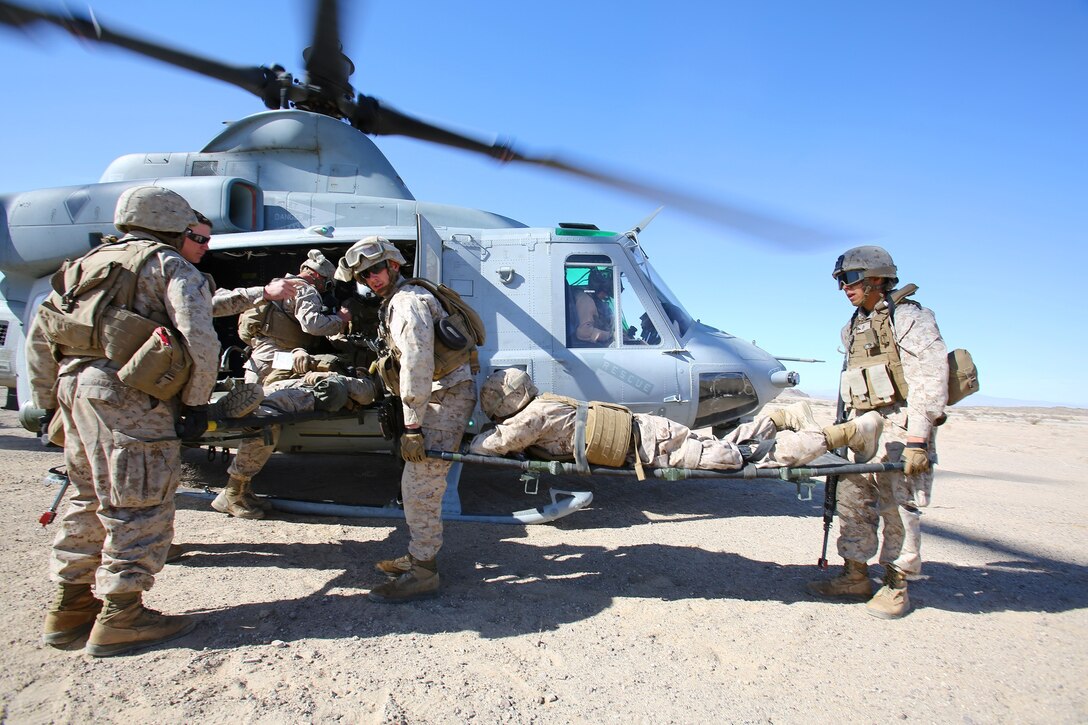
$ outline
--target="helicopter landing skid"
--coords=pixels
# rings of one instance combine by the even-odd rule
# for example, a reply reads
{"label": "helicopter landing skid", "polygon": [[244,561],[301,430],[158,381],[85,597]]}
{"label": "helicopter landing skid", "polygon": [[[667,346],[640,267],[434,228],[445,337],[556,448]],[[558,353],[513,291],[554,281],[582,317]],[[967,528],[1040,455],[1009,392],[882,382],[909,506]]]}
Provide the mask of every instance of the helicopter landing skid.
{"label": "helicopter landing skid", "polygon": [[[473,514],[443,509],[442,520],[477,523],[523,525],[550,523],[585,508],[593,501],[592,493],[585,491],[580,492],[551,489],[550,494],[551,503],[539,507],[512,512],[508,515]],[[316,501],[307,501],[276,497],[261,497],[272,505],[274,510],[297,514],[345,517],[350,518],[404,518],[403,508],[396,506],[365,506]],[[216,494],[203,490],[179,488],[177,494],[211,501]]]}

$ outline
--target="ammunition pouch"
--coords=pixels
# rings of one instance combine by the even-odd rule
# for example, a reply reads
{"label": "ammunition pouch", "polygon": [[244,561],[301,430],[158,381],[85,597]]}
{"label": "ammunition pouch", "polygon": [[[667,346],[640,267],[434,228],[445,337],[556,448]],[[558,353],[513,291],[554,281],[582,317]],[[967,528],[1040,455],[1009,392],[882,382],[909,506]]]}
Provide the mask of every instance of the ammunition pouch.
{"label": "ammunition pouch", "polygon": [[840,381],[840,393],[843,400],[850,402],[850,407],[859,412],[864,412],[900,401],[905,401],[908,389],[903,372],[901,363],[898,359],[893,362],[872,365],[865,367],[851,368],[843,372]]}
{"label": "ammunition pouch", "polygon": [[399,396],[399,364],[392,352],[388,352],[379,357],[375,364],[375,371],[381,380],[386,390],[393,396]]}
{"label": "ammunition pouch", "polygon": [[152,334],[120,369],[117,377],[127,385],[161,400],[170,400],[180,393],[188,381],[192,368],[192,360],[178,334],[169,328],[160,326],[156,328]]}

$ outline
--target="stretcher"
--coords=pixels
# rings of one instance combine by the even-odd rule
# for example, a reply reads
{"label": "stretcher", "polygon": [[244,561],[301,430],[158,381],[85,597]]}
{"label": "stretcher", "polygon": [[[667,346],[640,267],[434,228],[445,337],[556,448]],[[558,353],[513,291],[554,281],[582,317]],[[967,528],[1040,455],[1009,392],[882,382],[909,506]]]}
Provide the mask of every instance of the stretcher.
{"label": "stretcher", "polygon": [[[609,476],[634,477],[638,475],[635,469],[579,465],[573,462],[500,457],[438,451],[426,451],[429,457],[452,462],[442,506],[443,520],[526,525],[552,522],[588,507],[593,501],[593,492],[551,488],[547,490],[548,502],[543,505],[506,514],[482,514],[463,511],[459,491],[463,465],[498,467],[520,471],[524,492],[531,495],[540,493],[540,477],[545,476]],[[759,467],[750,463],[735,471],[701,470],[678,468],[644,468],[644,476],[672,482],[695,479],[732,479],[794,483],[799,501],[810,501],[818,479],[834,476],[902,471],[903,463],[853,463],[832,453],[827,453],[807,464],[794,467]],[[205,433],[201,438],[186,442],[192,445],[216,446],[263,435],[269,425],[350,418],[358,418],[362,424],[365,416],[373,416],[373,408],[351,412],[340,411],[333,413],[317,411],[269,416],[263,415],[219,421],[216,430]],[[345,504],[332,501],[310,501],[277,496],[266,498],[276,510],[306,515],[326,515],[356,518],[403,518],[403,509],[398,505],[375,506]],[[368,444],[360,441],[360,452],[372,452],[378,447],[388,450],[389,446],[374,429]],[[202,490],[182,490],[178,493],[210,499],[216,495],[206,488]]]}

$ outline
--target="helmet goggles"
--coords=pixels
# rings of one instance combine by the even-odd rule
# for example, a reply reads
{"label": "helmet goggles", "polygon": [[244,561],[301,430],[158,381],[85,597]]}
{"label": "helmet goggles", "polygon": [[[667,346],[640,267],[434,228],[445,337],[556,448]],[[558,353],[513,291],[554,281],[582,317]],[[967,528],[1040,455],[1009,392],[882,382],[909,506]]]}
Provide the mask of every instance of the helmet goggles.
{"label": "helmet goggles", "polygon": [[835,277],[838,282],[839,289],[849,286],[855,285],[864,279],[866,275],[864,270],[845,270],[837,273]]}
{"label": "helmet goggles", "polygon": [[387,247],[380,241],[375,240],[353,245],[344,256],[347,265],[353,268],[360,269],[365,269],[374,265],[381,260],[382,255],[387,251]]}

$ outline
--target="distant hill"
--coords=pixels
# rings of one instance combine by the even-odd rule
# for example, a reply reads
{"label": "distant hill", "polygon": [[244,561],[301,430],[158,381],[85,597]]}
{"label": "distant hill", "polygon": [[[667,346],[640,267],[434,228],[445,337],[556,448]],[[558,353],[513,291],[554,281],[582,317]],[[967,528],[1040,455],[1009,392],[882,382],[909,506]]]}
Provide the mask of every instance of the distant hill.
{"label": "distant hill", "polygon": [[[1062,403],[1050,401],[1027,400],[989,396],[980,393],[971,396],[957,404],[955,408],[978,407],[1028,407],[1051,408],[1057,407],[1078,408],[1088,408],[1088,404]],[[834,392],[818,391],[810,393],[797,389],[786,389],[779,398],[792,397],[801,397],[822,400],[835,401],[835,396]]]}

